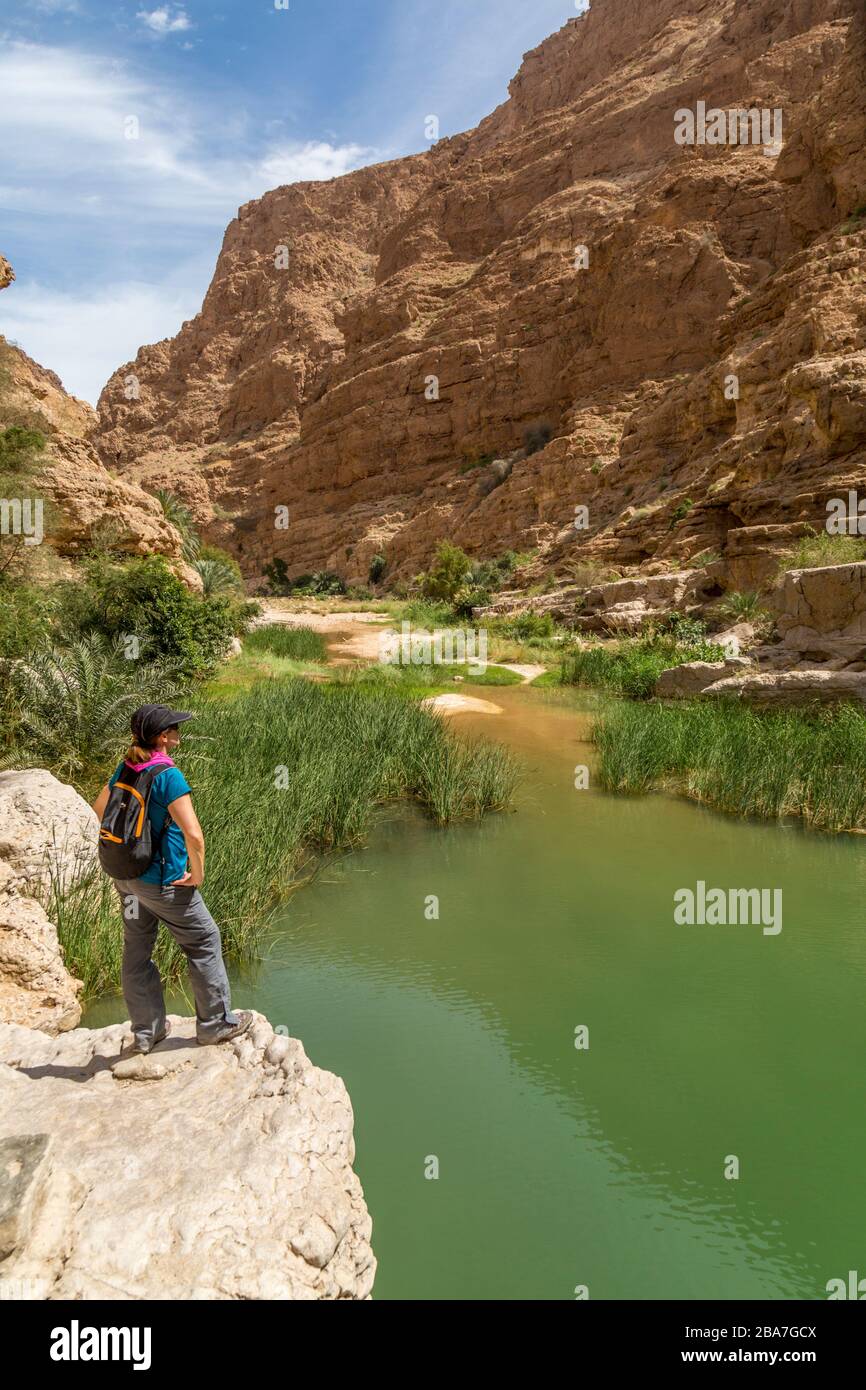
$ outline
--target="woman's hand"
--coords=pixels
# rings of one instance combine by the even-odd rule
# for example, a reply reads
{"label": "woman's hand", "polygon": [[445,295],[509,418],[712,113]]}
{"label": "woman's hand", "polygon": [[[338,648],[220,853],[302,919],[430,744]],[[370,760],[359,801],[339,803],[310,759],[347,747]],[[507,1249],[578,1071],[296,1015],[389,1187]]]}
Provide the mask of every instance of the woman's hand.
{"label": "woman's hand", "polygon": [[181,878],[170,883],[169,886],[200,887],[203,882],[203,876],[195,876],[188,870]]}

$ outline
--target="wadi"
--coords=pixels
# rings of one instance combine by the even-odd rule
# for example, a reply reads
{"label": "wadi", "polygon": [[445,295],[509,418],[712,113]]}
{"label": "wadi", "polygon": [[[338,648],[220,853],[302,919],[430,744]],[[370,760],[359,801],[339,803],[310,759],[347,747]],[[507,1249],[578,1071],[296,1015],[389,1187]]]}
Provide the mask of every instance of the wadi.
{"label": "wadi", "polygon": [[[482,4],[429,30],[406,8],[376,0],[360,15],[278,5],[266,15],[230,2],[224,17],[169,4],[120,24],[28,14],[12,40],[8,87],[23,115],[9,180],[18,203],[0,267],[0,953],[0,1299],[181,1305],[330,1301],[526,1301],[776,1301],[854,1297],[861,1212],[862,860],[866,820],[866,542],[859,522],[866,471],[866,20],[858,0],[595,0],[575,17]],[[147,1358],[150,1350],[84,1316],[58,1335],[57,1358]],[[62,218],[63,266],[47,249]]]}

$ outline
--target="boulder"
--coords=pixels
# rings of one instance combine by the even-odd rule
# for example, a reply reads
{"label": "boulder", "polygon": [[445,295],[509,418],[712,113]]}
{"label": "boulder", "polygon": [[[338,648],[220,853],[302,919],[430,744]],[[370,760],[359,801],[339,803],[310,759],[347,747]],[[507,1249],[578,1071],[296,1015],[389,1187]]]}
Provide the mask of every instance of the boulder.
{"label": "boulder", "polygon": [[866,705],[866,673],[846,670],[823,670],[817,669],[756,672],[720,679],[700,692],[702,698],[734,697],[759,706],[773,707],[836,703],[842,700]]}
{"label": "boulder", "polygon": [[728,657],[739,657],[742,648],[750,648],[756,639],[757,631],[755,625],[744,621],[735,624],[721,632],[712,634],[709,640],[725,649]]}
{"label": "boulder", "polygon": [[0,892],[0,1022],[26,1024],[52,1034],[75,1028],[80,1020],[81,1011],[78,997],[83,986],[66,970],[55,926],[35,899],[8,892]]}
{"label": "boulder", "polygon": [[33,892],[53,881],[66,885],[93,867],[96,861],[98,844],[98,823],[92,810],[75,789],[61,782],[44,768],[0,773],[0,861],[5,861],[17,886]]}
{"label": "boulder", "polygon": [[37,899],[52,883],[66,888],[94,867],[97,858],[98,826],[94,813],[76,791],[42,769],[0,773],[0,1022],[27,1024],[52,1034],[76,1027],[80,1019],[80,983],[67,972],[56,930]]}
{"label": "boulder", "polygon": [[685,663],[662,672],[656,683],[654,691],[655,695],[661,698],[692,698],[703,692],[706,688],[727,677],[739,674],[751,664],[746,658],[734,657],[720,662],[710,662],[698,661]]}
{"label": "boulder", "polygon": [[[15,1291],[32,1287],[49,1300],[369,1299],[377,1265],[370,1244],[372,1225],[355,1172],[352,1106],[343,1081],[311,1064],[300,1041],[277,1033],[259,1014],[248,1034],[227,1045],[203,1048],[195,1044],[195,1019],[171,1016],[171,1036],[146,1059],[129,1057],[130,1029],[126,1023],[96,1030],[78,1029],[55,1038],[29,1028],[0,1024],[0,1260],[0,1297],[27,1296]],[[8,1148],[14,1170],[4,1186],[2,1157]]]}

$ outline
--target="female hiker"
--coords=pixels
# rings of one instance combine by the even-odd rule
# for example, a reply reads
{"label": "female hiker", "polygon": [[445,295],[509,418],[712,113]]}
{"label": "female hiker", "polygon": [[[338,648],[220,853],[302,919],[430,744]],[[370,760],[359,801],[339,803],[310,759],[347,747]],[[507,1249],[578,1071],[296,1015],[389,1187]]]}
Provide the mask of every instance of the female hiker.
{"label": "female hiker", "polygon": [[[112,875],[123,905],[124,925],[122,987],[134,1037],[133,1052],[148,1053],[169,1034],[160,974],[151,958],[160,922],[168,928],[187,958],[196,1008],[198,1044],[216,1044],[238,1037],[251,1026],[253,1015],[248,1011],[231,1012],[229,984],[223,962],[220,935],[199,891],[204,877],[205,840],[193,807],[190,786],[169,755],[180,743],[178,726],[193,715],[151,703],[136,710],[131,719],[133,741],[125,757],[92,806],[100,822],[100,856],[104,866]],[[115,876],[108,864],[133,868],[129,877]]]}

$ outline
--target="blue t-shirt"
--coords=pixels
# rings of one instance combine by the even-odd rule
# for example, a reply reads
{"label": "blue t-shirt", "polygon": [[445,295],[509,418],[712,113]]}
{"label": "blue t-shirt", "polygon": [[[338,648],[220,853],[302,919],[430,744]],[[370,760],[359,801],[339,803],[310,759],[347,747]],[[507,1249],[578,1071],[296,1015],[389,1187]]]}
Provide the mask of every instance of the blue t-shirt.
{"label": "blue t-shirt", "polygon": [[[172,766],[159,773],[154,779],[148,807],[148,816],[151,826],[153,842],[157,847],[153,860],[147,870],[140,876],[142,881],[164,886],[181,878],[188,868],[188,858],[183,832],[171,820],[160,842],[159,838],[165,824],[168,804],[192,790],[179,769]],[[122,760],[108,784],[112,787],[127,766]]]}

